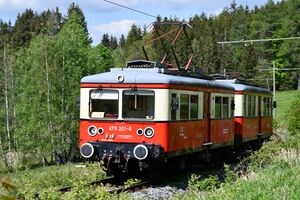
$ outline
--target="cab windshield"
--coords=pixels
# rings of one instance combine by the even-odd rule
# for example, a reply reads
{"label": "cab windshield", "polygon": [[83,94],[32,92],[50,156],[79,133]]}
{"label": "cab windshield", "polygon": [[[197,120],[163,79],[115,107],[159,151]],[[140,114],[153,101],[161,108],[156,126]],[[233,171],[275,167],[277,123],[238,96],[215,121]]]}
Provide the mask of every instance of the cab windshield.
{"label": "cab windshield", "polygon": [[118,100],[119,98],[118,91],[112,90],[91,90],[90,95],[90,102],[89,106],[90,112],[90,117],[93,118],[118,118]]}
{"label": "cab windshield", "polygon": [[153,119],[154,117],[154,91],[144,90],[126,90],[124,91],[123,92],[123,112],[122,117],[124,118]]}

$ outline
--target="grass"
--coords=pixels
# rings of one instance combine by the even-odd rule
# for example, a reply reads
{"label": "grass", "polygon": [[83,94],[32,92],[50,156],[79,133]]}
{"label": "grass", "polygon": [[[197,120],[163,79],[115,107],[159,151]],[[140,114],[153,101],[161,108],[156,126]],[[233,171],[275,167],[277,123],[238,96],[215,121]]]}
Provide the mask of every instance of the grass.
{"label": "grass", "polygon": [[[32,199],[34,194],[39,193],[49,193],[49,189],[53,193],[59,188],[69,186],[73,186],[80,183],[86,183],[101,179],[105,176],[100,163],[94,163],[92,164],[87,164],[86,167],[77,167],[73,164],[60,165],[54,166],[42,167],[34,169],[19,171],[14,173],[4,174],[0,174],[0,180],[6,177],[10,177],[10,184],[16,185],[17,191],[16,189],[17,196],[24,196],[29,199]],[[1,186],[0,188],[0,194],[1,192]]]}
{"label": "grass", "polygon": [[287,118],[286,116],[289,110],[290,106],[294,100],[298,98],[300,102],[300,91],[298,90],[293,90],[291,91],[280,91],[276,92],[276,100],[277,104],[276,113],[276,122],[278,123],[279,129],[279,130],[277,131],[282,132],[286,131],[287,127]]}
{"label": "grass", "polygon": [[[202,181],[190,181],[194,185],[189,185],[189,189],[186,193],[177,195],[176,199],[206,199],[219,200],[217,199],[229,200],[233,199],[240,200],[262,199],[263,200],[299,199],[300,193],[300,136],[296,135],[283,142],[273,141],[263,146],[261,150],[254,153],[250,158],[251,163],[246,171],[239,171],[239,177],[235,171],[237,179],[227,178],[232,177],[232,170],[227,172],[225,181],[217,183],[215,179],[205,179]],[[203,188],[203,185],[219,185],[219,187],[214,187],[209,190],[207,188]]]}

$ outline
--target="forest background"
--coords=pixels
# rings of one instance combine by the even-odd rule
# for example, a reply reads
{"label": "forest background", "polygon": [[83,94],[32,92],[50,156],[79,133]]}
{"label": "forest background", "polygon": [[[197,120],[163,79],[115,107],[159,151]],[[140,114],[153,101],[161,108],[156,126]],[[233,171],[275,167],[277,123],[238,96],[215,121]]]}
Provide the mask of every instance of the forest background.
{"label": "forest background", "polygon": [[[107,71],[112,67],[124,67],[126,61],[144,58],[142,48],[145,41],[156,36],[150,35],[147,26],[140,27],[133,24],[127,36],[123,35],[119,38],[105,33],[100,44],[93,46],[88,31],[84,14],[77,4],[72,3],[69,8],[66,16],[62,16],[58,8],[38,13],[30,9],[18,15],[14,24],[0,20],[0,161],[0,168],[9,171],[16,169],[79,160],[78,147],[79,113],[78,99],[80,79],[84,76]],[[300,56],[300,40],[276,41],[252,44],[218,45],[217,41],[243,40],[252,39],[296,37],[300,37],[300,1],[296,0],[283,1],[275,3],[271,0],[263,6],[252,9],[233,3],[216,16],[207,16],[204,12],[192,17],[187,21],[193,28],[187,30],[195,55],[192,66],[201,69],[205,74],[222,73],[226,68],[226,72],[236,72],[244,74],[250,79],[258,80],[258,84],[266,84],[266,79],[271,77],[271,72],[261,73],[260,69],[271,67],[273,60],[278,68],[299,68]],[[296,71],[276,71],[276,89],[281,90],[297,89]],[[181,65],[185,64],[191,52],[184,37],[175,46]],[[159,61],[163,54],[163,46],[158,43],[154,43],[146,48],[152,60]],[[157,16],[157,21],[166,22],[179,22],[176,17],[170,18]],[[165,32],[175,27],[161,27]],[[173,62],[171,56],[168,61]]]}

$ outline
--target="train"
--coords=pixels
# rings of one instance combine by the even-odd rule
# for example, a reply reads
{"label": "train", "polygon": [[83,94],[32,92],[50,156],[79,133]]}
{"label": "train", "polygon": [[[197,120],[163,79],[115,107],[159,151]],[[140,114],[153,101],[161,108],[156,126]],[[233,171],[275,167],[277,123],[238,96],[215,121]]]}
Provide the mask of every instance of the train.
{"label": "train", "polygon": [[135,60],[126,63],[126,68],[113,68],[108,72],[82,77],[80,84],[80,154],[85,158],[91,160],[102,160],[107,173],[117,176],[126,173],[149,170],[178,158],[183,160],[190,155],[196,155],[203,158],[216,150],[225,150],[239,151],[246,146],[250,146],[254,149],[260,148],[262,143],[270,138],[273,134],[272,125],[272,93],[267,89],[260,87],[246,84],[238,80],[218,79],[212,78],[192,70],[178,70],[157,62],[146,60]]}

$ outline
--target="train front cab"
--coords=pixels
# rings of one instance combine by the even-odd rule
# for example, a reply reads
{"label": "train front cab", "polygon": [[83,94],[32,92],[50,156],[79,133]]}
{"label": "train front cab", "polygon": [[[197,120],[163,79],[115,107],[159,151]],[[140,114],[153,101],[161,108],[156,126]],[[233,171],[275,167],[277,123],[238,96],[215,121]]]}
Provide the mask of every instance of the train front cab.
{"label": "train front cab", "polygon": [[245,91],[236,91],[235,94],[235,144],[239,145],[253,141],[257,141],[259,143],[264,140],[269,138],[272,134],[272,99],[270,95],[258,93],[253,93]]}
{"label": "train front cab", "polygon": [[126,163],[142,161],[140,163],[155,159],[159,159],[163,157],[163,153],[168,149],[167,142],[168,123],[166,123],[169,111],[167,106],[169,93],[166,89],[153,89],[127,85],[126,88],[118,88],[118,85],[111,84],[109,87],[95,87],[95,84],[82,84],[81,90],[80,123],[80,148],[82,157],[105,161],[105,165],[111,165],[126,171],[128,167]]}

